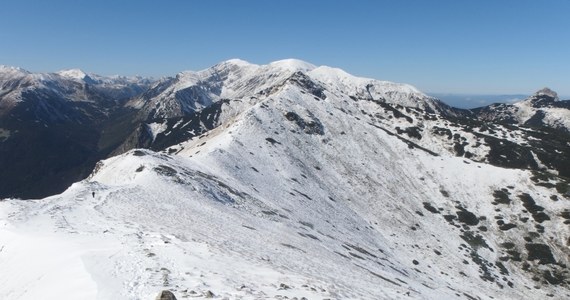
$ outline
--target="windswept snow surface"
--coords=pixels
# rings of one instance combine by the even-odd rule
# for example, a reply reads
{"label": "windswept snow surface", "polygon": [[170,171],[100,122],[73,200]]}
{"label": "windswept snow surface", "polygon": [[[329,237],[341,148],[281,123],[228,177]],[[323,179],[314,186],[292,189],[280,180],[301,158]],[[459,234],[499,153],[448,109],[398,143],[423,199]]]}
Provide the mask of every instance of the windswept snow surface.
{"label": "windswept snow surface", "polygon": [[[558,217],[567,206],[565,195],[557,194],[559,201],[551,201],[552,189],[532,184],[530,171],[500,168],[452,156],[443,150],[439,156],[410,145],[386,128],[385,119],[371,117],[384,110],[379,103],[366,102],[362,113],[344,97],[329,93],[325,100],[308,93],[297,85],[285,85],[250,106],[245,105],[219,127],[160,153],[147,150],[134,150],[101,162],[89,178],[72,186],[63,194],[36,201],[5,200],[0,202],[0,299],[37,299],[38,295],[56,295],[71,299],[152,299],[160,290],[169,289],[180,299],[213,293],[215,297],[230,299],[370,299],[519,299],[569,298],[570,292],[562,285],[553,285],[520,270],[521,261],[507,255],[507,251],[516,251],[526,258],[525,238],[530,235],[536,243],[548,245],[556,262],[567,265],[569,229]],[[544,230],[542,236],[535,232],[537,223],[531,218],[519,223],[520,216],[530,216],[516,196],[526,192],[553,219],[539,223]],[[503,188],[513,197],[510,204],[495,204],[493,193]],[[548,266],[529,259],[528,270],[542,276]],[[497,219],[516,226],[505,231]],[[291,61],[283,64],[288,68],[300,63]]]}

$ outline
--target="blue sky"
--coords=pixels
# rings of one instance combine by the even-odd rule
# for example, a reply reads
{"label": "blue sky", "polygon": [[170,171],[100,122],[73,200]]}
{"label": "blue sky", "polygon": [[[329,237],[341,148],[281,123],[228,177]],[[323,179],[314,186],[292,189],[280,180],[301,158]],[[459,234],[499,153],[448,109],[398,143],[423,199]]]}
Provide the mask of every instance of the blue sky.
{"label": "blue sky", "polygon": [[174,1],[118,0],[111,1],[59,0],[48,1],[42,0],[14,1],[2,0],[2,15],[0,19],[0,64],[19,66],[32,71],[55,71],[66,68],[78,68],[103,75],[120,74],[124,75],[171,76],[182,70],[201,70],[226,59],[239,58],[259,64],[286,58],[298,58],[315,64],[339,67],[355,75],[411,84],[426,92],[494,94],[529,94],[547,85],[562,95],[570,95],[570,0],[539,1],[521,0],[438,1],[408,0],[375,1],[243,0]]}

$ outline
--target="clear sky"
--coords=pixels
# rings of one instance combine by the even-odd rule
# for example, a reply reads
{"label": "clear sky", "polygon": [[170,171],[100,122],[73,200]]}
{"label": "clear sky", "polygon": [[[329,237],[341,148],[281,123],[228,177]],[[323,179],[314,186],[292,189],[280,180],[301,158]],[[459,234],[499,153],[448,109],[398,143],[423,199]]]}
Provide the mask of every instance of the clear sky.
{"label": "clear sky", "polygon": [[201,70],[229,58],[240,58],[253,63],[262,64],[285,58],[297,58],[319,65],[338,67],[356,75],[411,84],[426,92],[494,94],[531,93],[547,85],[562,95],[570,95],[570,0],[480,0],[476,1],[400,0],[325,1],[307,0],[206,0],[200,1],[148,0],[51,0],[0,0],[0,64],[22,67],[31,71],[55,71],[66,68],[80,68],[85,71],[106,75],[119,74],[124,75],[171,76],[182,70]]}

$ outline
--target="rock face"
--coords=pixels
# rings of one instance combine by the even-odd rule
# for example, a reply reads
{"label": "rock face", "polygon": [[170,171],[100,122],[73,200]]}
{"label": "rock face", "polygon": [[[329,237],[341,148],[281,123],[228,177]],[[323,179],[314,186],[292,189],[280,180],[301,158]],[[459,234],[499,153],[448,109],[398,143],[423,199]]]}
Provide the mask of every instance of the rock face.
{"label": "rock face", "polygon": [[174,293],[170,292],[172,291],[165,290],[159,293],[155,299],[156,300],[175,300],[177,299],[174,294]]}

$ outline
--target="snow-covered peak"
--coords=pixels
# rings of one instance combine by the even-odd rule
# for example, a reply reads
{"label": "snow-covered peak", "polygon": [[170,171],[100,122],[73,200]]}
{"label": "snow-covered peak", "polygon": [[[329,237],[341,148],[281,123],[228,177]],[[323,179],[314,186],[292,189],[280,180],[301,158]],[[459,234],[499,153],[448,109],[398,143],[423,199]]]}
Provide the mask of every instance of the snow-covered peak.
{"label": "snow-covered peak", "polygon": [[242,67],[247,66],[253,65],[253,64],[244,60],[236,58],[232,59],[230,59],[223,62],[218,65],[234,65]]}
{"label": "snow-covered peak", "polygon": [[524,100],[515,104],[515,106],[527,106],[535,108],[541,108],[547,106],[549,106],[560,100],[559,99],[557,93],[546,87],[545,87]]}
{"label": "snow-covered peak", "polygon": [[340,84],[344,86],[348,85],[357,86],[369,84],[381,86],[388,91],[395,92],[401,92],[407,94],[415,94],[423,97],[426,94],[424,94],[416,88],[408,84],[385,81],[362,77],[358,77],[348,73],[341,69],[327,66],[321,66],[309,72],[311,77],[325,83],[332,85],[336,85]]}
{"label": "snow-covered peak", "polygon": [[307,62],[301,60],[295,59],[282,59],[284,60],[280,60],[269,63],[268,66],[269,67],[282,70],[308,72],[316,68],[316,66]]}
{"label": "snow-covered peak", "polygon": [[370,99],[381,100],[405,106],[416,107],[424,109],[428,107],[434,111],[439,111],[433,98],[428,96],[409,84],[399,83],[355,76],[346,72],[342,69],[325,66],[321,66],[314,69],[308,73],[311,78],[320,82],[328,86],[328,91],[336,91],[361,99]]}
{"label": "snow-covered peak", "polygon": [[0,65],[0,72],[4,73],[9,72],[13,72],[24,73],[29,74],[30,72],[19,67],[16,67],[4,65]]}
{"label": "snow-covered peak", "polygon": [[31,74],[30,72],[21,68],[17,67],[8,66],[4,65],[0,65],[0,79],[5,80],[15,77],[23,77],[28,75]]}
{"label": "snow-covered peak", "polygon": [[351,74],[350,74],[339,68],[335,68],[327,66],[320,66],[309,72],[310,77],[331,86],[338,86],[344,89],[348,89],[353,90],[357,86],[365,86],[369,83],[373,81],[373,79],[357,77]]}
{"label": "snow-covered peak", "polygon": [[86,73],[79,69],[69,69],[65,70],[62,70],[56,73],[59,75],[70,79],[79,80],[83,80],[89,77]]}
{"label": "snow-covered peak", "polygon": [[[327,66],[319,66],[310,72],[310,75],[319,79],[322,81],[328,81],[349,80],[353,80],[358,78],[350,74],[339,68],[335,68]],[[365,80],[370,80],[369,78]],[[360,78],[363,79],[365,78]]]}

